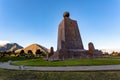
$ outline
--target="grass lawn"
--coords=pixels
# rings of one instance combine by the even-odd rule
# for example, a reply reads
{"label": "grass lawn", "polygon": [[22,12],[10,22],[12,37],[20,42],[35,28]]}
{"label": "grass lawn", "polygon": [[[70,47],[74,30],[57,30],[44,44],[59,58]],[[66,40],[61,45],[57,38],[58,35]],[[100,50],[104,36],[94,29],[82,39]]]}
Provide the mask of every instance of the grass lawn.
{"label": "grass lawn", "polygon": [[120,80],[120,71],[100,71],[84,72],[49,72],[33,71],[24,71],[10,70],[0,69],[0,80]]}
{"label": "grass lawn", "polygon": [[20,65],[35,66],[84,66],[99,65],[113,65],[120,64],[120,60],[116,60],[102,59],[85,59],[71,60],[57,61],[53,62],[47,61],[40,59],[30,59],[32,60],[28,60],[13,62],[10,64],[15,65]]}
{"label": "grass lawn", "polygon": [[10,56],[3,56],[5,57],[0,57],[0,62],[6,62],[10,60],[15,61],[19,61],[32,59],[38,59],[40,57],[27,58],[29,57],[22,57]]}

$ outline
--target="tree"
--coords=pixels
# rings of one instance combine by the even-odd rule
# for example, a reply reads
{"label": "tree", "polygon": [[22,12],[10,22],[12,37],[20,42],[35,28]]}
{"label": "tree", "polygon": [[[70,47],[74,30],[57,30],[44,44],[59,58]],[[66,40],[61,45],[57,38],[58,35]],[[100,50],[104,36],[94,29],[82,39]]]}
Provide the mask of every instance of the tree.
{"label": "tree", "polygon": [[9,55],[9,56],[13,53],[10,51],[5,53]]}
{"label": "tree", "polygon": [[1,55],[0,56],[3,57],[6,55],[6,52],[1,52]]}
{"label": "tree", "polygon": [[28,57],[34,57],[34,55],[32,51],[33,50],[28,50],[27,54],[28,52]]}
{"label": "tree", "polygon": [[41,56],[46,57],[47,56],[42,50],[41,55]]}
{"label": "tree", "polygon": [[28,50],[27,54],[28,53],[29,54],[33,54],[32,50]]}
{"label": "tree", "polygon": [[1,57],[3,53],[1,51],[0,53],[0,57]]}
{"label": "tree", "polygon": [[37,49],[35,53],[37,57],[38,55],[40,57],[42,52],[39,50],[41,49]]}
{"label": "tree", "polygon": [[14,53],[15,57],[18,53]]}
{"label": "tree", "polygon": [[24,50],[21,50],[20,52],[20,56],[25,56],[25,54]]}

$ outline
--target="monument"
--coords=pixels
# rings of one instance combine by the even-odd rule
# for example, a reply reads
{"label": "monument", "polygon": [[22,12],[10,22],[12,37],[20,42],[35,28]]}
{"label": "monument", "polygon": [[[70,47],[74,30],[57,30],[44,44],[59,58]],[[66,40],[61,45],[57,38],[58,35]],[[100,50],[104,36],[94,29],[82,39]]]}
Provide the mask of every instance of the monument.
{"label": "monument", "polygon": [[[71,19],[70,16],[69,12],[64,12],[63,16],[64,18],[59,25],[58,30],[58,39],[57,46],[57,50],[58,51],[54,52],[55,53],[48,58],[48,59],[57,60],[71,59],[78,58],[84,58],[91,57],[92,52],[94,54],[98,54],[98,51],[100,55],[101,54],[103,53],[99,51],[94,49],[94,47],[92,43],[89,44],[89,50],[86,50],[84,49],[81,37],[78,26],[77,21]],[[99,57],[96,55],[94,55],[94,57]]]}

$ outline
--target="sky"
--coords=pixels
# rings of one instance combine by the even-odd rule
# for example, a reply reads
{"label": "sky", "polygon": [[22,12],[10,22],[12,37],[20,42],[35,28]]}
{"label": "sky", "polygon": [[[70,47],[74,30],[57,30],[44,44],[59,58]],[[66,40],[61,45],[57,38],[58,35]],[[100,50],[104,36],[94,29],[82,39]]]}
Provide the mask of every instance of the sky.
{"label": "sky", "polygon": [[70,14],[70,18],[77,21],[82,39],[83,44],[85,49],[89,48],[88,47],[88,43],[93,41],[95,48],[100,49],[120,48],[120,0],[0,0],[0,41],[13,42],[17,43],[24,47],[34,43],[37,43],[48,48],[52,47],[53,46],[55,50],[57,47],[57,43],[58,27],[59,23],[63,20],[63,13],[67,10]]}

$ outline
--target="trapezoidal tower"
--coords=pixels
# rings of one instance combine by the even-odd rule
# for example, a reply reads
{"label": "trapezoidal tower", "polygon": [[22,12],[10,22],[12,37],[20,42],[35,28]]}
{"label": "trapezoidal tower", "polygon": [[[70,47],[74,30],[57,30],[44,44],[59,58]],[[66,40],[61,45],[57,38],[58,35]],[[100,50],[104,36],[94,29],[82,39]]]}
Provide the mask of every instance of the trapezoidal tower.
{"label": "trapezoidal tower", "polygon": [[69,18],[69,14],[70,13],[66,12],[63,14],[64,18],[60,24],[59,23],[58,36],[58,40],[57,49],[58,51],[62,49],[66,49],[68,50],[75,49],[73,50],[78,49],[84,49],[83,46],[82,40],[80,35],[77,23],[78,22]]}
{"label": "trapezoidal tower", "polygon": [[73,20],[68,17],[70,16],[69,12],[64,12],[63,16],[64,18],[59,25],[58,32],[58,36],[57,49],[57,53],[60,59],[67,58],[76,57],[74,56],[79,56],[79,55],[84,49],[80,33],[78,27],[77,21]]}
{"label": "trapezoidal tower", "polygon": [[78,26],[77,21],[73,20],[68,17],[70,16],[69,12],[64,12],[63,16],[64,18],[60,23],[58,29],[58,39],[57,46],[57,50],[55,53],[52,47],[51,50],[49,54],[48,55],[47,60],[51,60],[52,61],[57,60],[72,59],[87,58],[92,58],[96,57],[95,58],[103,56],[102,55],[102,51],[99,50],[94,48],[94,47],[93,43],[90,42],[88,46],[89,48],[89,50],[86,50],[84,49],[81,37]]}

